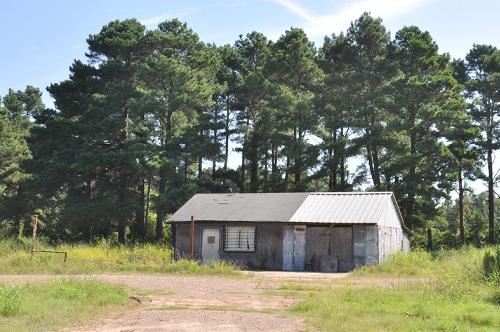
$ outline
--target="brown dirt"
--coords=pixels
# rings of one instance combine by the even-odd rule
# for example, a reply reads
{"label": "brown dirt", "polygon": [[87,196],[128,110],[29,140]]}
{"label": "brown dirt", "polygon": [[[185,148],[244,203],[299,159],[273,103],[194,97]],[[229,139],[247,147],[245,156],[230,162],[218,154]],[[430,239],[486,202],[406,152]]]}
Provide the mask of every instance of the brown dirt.
{"label": "brown dirt", "polygon": [[[71,276],[71,278],[96,279],[121,284],[128,288],[132,297],[141,299],[141,303],[135,303],[132,308],[119,311],[85,325],[67,328],[63,331],[265,331],[306,331],[303,319],[299,317],[292,317],[286,313],[286,309],[297,302],[294,297],[269,295],[270,291],[279,287],[284,281],[293,280],[301,281],[324,280],[326,276],[314,275],[296,274],[257,275],[231,278],[208,276],[123,275],[107,275]],[[9,282],[23,282],[65,278],[69,276],[41,275],[0,275],[0,281]]]}
{"label": "brown dirt", "polygon": [[296,303],[299,299],[274,291],[287,282],[307,284],[313,286],[340,286],[363,287],[370,286],[397,287],[413,283],[428,282],[429,279],[401,277],[368,277],[356,275],[343,274],[296,272],[247,272],[241,277],[143,275],[139,274],[125,275],[119,274],[97,275],[0,275],[0,282],[17,283],[64,278],[96,279],[121,284],[129,290],[133,306],[113,312],[104,317],[95,320],[83,326],[68,327],[62,331],[121,331],[125,332],[138,331],[305,331],[304,318],[287,315],[287,309]]}

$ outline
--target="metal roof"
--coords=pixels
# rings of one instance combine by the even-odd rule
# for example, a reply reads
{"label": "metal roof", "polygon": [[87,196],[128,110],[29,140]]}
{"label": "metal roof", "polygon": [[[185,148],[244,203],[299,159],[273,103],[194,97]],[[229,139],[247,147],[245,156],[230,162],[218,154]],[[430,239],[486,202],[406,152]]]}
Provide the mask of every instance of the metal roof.
{"label": "metal roof", "polygon": [[389,202],[391,202],[392,192],[331,192],[329,193],[311,193],[291,218],[289,222],[304,223],[334,223],[353,224],[357,223],[376,224],[380,223]]}
{"label": "metal roof", "polygon": [[198,221],[233,221],[256,222],[288,222],[294,213],[304,201],[309,194],[307,193],[242,193],[240,194],[196,194],[167,220],[170,222],[182,222],[189,221],[192,215]]}
{"label": "metal roof", "polygon": [[222,221],[267,222],[345,224],[382,224],[387,223],[389,209],[393,209],[392,219],[400,219],[389,221],[393,224],[400,224],[404,229],[404,224],[395,199],[392,192],[328,192],[318,193],[253,193],[231,194],[197,194],[172,215],[167,222],[184,222],[189,221],[192,215],[198,221]]}

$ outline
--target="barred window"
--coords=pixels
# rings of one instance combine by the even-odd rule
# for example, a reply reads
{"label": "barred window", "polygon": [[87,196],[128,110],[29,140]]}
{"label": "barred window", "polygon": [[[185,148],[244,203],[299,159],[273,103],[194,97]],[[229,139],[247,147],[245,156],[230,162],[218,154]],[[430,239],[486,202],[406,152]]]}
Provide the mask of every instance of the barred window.
{"label": "barred window", "polygon": [[255,251],[255,227],[245,226],[225,226],[224,247],[224,251],[251,252]]}

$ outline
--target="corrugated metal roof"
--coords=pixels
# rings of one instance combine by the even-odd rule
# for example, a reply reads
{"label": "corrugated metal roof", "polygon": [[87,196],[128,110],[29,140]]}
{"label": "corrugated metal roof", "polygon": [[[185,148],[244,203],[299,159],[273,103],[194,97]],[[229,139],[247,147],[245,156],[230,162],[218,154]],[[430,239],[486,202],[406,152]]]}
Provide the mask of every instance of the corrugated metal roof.
{"label": "corrugated metal roof", "polygon": [[241,194],[196,194],[184,205],[169,218],[168,222],[182,222],[189,221],[192,215],[199,221],[234,221],[257,222],[288,222],[292,216],[310,193],[243,193]]}
{"label": "corrugated metal roof", "polygon": [[290,219],[290,222],[303,223],[339,223],[350,224],[361,223],[376,224],[380,222],[386,208],[391,200],[392,192],[332,192],[330,193],[311,193]]}

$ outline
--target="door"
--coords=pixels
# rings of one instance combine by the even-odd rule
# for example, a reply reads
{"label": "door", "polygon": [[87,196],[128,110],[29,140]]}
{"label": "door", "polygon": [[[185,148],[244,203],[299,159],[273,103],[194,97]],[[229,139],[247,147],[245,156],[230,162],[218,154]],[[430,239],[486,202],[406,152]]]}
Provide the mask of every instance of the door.
{"label": "door", "polygon": [[305,238],[306,230],[306,225],[299,225],[295,226],[283,226],[283,271],[304,271],[304,264],[306,237]]}
{"label": "door", "polygon": [[293,226],[283,226],[283,270],[286,271],[293,271],[293,253],[294,255],[293,245],[294,239],[293,241],[294,236],[293,231]]}
{"label": "door", "polygon": [[304,271],[305,247],[306,240],[305,236],[306,230],[306,226],[305,225],[301,226],[294,226],[294,250],[293,271]]}
{"label": "door", "polygon": [[219,237],[220,233],[220,230],[215,228],[203,228],[202,235],[202,263],[206,264],[210,264],[219,259],[219,247],[220,241]]}

